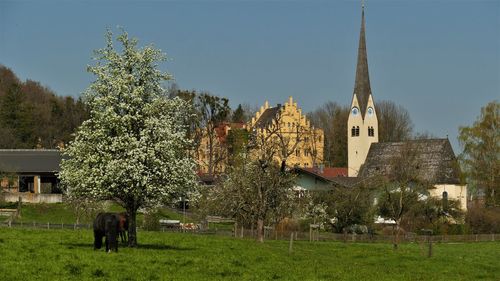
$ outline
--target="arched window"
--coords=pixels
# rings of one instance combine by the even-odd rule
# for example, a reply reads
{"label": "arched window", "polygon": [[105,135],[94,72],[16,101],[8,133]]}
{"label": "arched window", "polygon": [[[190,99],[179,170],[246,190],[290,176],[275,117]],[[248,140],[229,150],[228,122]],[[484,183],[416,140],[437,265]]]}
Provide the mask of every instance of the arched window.
{"label": "arched window", "polygon": [[354,125],[351,130],[351,135],[353,138],[356,134],[356,129]]}
{"label": "arched window", "polygon": [[358,136],[359,136],[360,132],[360,130],[359,126],[356,126],[355,135]]}
{"label": "arched window", "polygon": [[448,194],[445,190],[442,194],[442,200],[443,210],[446,211],[448,210]]}

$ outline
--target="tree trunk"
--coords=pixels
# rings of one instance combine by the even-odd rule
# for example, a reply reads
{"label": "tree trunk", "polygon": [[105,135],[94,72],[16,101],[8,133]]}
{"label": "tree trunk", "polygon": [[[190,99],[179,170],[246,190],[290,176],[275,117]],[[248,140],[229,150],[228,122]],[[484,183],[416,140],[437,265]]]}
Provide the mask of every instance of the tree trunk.
{"label": "tree trunk", "polygon": [[393,249],[396,250],[398,249],[399,239],[399,221],[396,222],[396,226],[395,230],[396,229],[394,237],[393,245]]}
{"label": "tree trunk", "polygon": [[137,210],[134,208],[127,208],[128,222],[128,246],[131,247],[137,247],[137,241],[136,222],[136,218]]}
{"label": "tree trunk", "polygon": [[264,241],[264,223],[263,219],[258,219],[257,222],[257,241],[263,243]]}

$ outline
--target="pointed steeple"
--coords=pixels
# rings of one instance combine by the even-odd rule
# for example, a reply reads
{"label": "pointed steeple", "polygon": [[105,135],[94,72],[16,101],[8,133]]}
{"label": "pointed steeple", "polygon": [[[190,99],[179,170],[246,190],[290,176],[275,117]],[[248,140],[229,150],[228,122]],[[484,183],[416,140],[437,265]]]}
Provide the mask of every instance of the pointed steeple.
{"label": "pointed steeple", "polygon": [[359,42],[358,53],[355,82],[354,90],[353,94],[357,96],[357,99],[360,106],[360,110],[363,117],[364,118],[369,97],[371,93],[371,89],[370,85],[366,47],[365,30],[364,1],[362,4],[362,17],[360,35]]}

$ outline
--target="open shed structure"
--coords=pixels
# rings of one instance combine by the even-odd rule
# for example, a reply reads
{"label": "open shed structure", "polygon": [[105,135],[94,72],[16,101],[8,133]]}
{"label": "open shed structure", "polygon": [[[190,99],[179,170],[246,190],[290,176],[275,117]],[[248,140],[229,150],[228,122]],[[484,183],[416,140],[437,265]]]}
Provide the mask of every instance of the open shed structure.
{"label": "open shed structure", "polygon": [[60,150],[28,150],[10,149],[8,150],[0,150],[0,184],[3,196],[6,201],[17,201],[19,197],[28,202],[47,202],[49,203],[62,201],[61,191],[57,175],[62,158]]}

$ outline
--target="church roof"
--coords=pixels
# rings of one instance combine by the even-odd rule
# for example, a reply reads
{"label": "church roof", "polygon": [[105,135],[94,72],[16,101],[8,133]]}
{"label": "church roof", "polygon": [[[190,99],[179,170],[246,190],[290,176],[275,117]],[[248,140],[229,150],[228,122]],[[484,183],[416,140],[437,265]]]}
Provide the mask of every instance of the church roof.
{"label": "church roof", "polygon": [[255,127],[258,128],[264,128],[268,126],[276,117],[279,112],[280,106],[276,106],[276,107],[267,108],[261,115],[257,121],[256,120]]}
{"label": "church roof", "polygon": [[434,184],[456,184],[460,183],[459,174],[459,170],[454,152],[448,139],[427,139],[423,140],[415,140],[403,142],[372,143],[365,162],[362,166],[359,175],[364,178],[379,175],[387,175],[391,170],[394,163],[394,158],[402,155],[402,152],[405,147],[409,147],[414,151],[416,160],[416,171],[418,171],[418,177]]}
{"label": "church roof", "polygon": [[369,76],[368,66],[366,45],[365,32],[365,26],[364,5],[362,11],[362,19],[360,32],[357,63],[354,90],[353,96],[354,95],[356,96],[359,104],[361,113],[364,119],[369,97],[371,94],[371,90]]}

